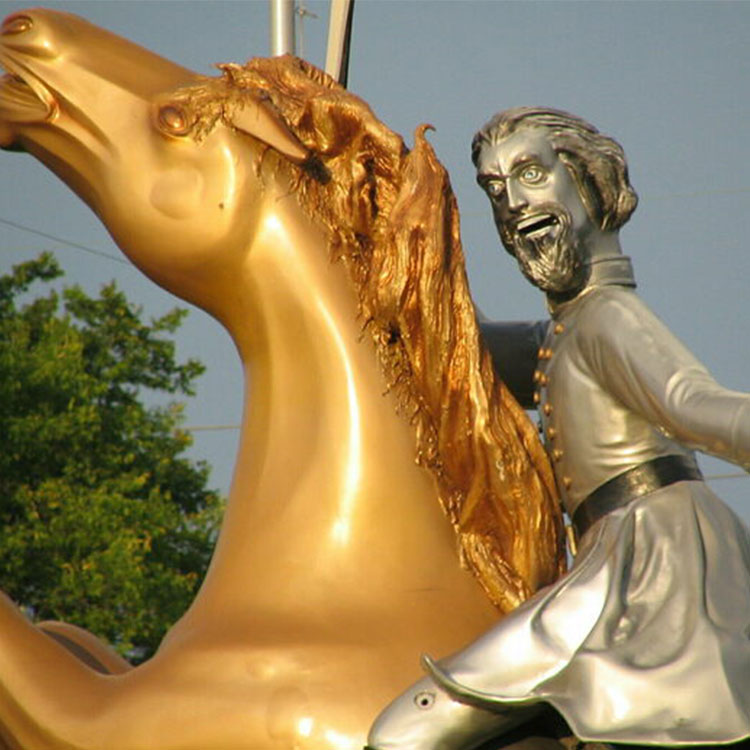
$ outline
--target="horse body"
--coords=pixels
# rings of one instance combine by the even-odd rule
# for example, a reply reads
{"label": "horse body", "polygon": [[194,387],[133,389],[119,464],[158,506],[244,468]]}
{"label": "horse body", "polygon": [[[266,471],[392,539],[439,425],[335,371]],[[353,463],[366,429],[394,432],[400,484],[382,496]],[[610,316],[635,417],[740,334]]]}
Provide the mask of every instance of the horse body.
{"label": "horse body", "polygon": [[157,283],[212,313],[231,333],[246,369],[246,401],[237,466],[216,554],[195,602],[149,663],[114,676],[97,673],[25,620],[6,597],[0,603],[0,719],[4,739],[14,747],[183,750],[291,748],[346,750],[364,745],[365,731],[381,706],[417,677],[419,652],[448,653],[489,626],[497,614],[474,579],[458,565],[453,532],[437,501],[434,479],[415,463],[413,431],[396,407],[357,315],[357,300],[343,264],[330,262],[327,233],[297,205],[294,181],[264,144],[273,140],[220,122],[201,140],[181,135],[183,111],[171,101],[173,90],[199,82],[196,75],[65,13],[36,10],[13,15],[3,26],[0,61],[12,74],[0,84],[0,145],[25,148],[50,167],[97,212],[125,254]]}

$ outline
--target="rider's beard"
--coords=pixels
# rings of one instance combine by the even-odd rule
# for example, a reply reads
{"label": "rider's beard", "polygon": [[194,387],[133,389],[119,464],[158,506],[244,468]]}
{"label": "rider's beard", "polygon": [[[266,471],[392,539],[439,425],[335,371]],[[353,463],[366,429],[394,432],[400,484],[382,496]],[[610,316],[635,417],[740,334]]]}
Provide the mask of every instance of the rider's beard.
{"label": "rider's beard", "polygon": [[573,295],[582,289],[588,279],[588,268],[585,251],[578,237],[573,231],[571,217],[568,211],[557,203],[535,207],[535,213],[551,215],[555,220],[554,224],[545,231],[525,235],[517,230],[517,223],[501,231],[501,237],[504,245],[516,258],[521,271],[530,282],[548,294],[567,296]]}

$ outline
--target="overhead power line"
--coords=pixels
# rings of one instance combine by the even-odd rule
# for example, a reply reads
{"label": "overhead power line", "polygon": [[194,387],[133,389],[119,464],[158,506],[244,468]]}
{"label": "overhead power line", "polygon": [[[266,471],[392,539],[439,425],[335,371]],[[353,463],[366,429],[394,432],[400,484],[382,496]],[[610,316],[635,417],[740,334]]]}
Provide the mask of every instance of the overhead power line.
{"label": "overhead power line", "polygon": [[15,229],[39,236],[70,247],[75,248],[106,259],[131,267],[130,263],[122,258],[88,246],[47,233],[32,228],[0,217],[0,223],[11,227]]}
{"label": "overhead power line", "polygon": [[188,432],[211,431],[239,430],[241,426],[238,424],[233,425],[204,425],[184,426],[180,426],[179,430]]}
{"label": "overhead power line", "polygon": [[738,479],[745,479],[750,478],[750,474],[743,472],[733,472],[729,473],[725,473],[705,476],[705,480],[715,480]]}

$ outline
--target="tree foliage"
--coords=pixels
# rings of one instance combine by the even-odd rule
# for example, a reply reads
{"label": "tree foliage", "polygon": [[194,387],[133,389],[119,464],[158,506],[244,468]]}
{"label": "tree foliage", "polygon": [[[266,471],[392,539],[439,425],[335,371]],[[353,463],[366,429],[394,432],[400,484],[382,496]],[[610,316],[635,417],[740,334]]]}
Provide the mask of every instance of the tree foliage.
{"label": "tree foliage", "polygon": [[170,335],[178,328],[185,312],[177,309],[147,324],[114,283],[104,286],[96,299],[74,286],[26,301],[31,284],[51,281],[63,274],[51,256],[43,255],[0,277],[0,434],[4,439],[0,458],[0,587],[37,619],[63,619],[89,629],[115,646],[121,653],[138,658],[152,653],[169,625],[184,611],[196,591],[211,554],[220,515],[220,498],[207,488],[208,467],[181,456],[191,441],[179,428],[182,407],[145,405],[143,398],[152,392],[189,395],[203,365],[193,359],[178,365]]}

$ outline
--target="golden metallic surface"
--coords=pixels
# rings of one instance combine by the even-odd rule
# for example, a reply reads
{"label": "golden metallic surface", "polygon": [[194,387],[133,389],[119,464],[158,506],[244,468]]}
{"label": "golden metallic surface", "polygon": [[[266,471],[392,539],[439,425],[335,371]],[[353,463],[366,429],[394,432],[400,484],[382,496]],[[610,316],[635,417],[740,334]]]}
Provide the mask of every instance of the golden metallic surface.
{"label": "golden metallic surface", "polygon": [[3,24],[2,31],[3,35],[10,35],[22,33],[28,31],[31,27],[31,20],[26,16],[20,14],[12,16]]}
{"label": "golden metallic surface", "polygon": [[[27,149],[91,205],[130,260],[159,285],[212,313],[231,333],[246,370],[246,400],[239,451],[226,516],[209,573],[194,603],[147,664],[105,675],[71,656],[70,650],[28,622],[8,598],[0,596],[0,736],[13,747],[105,750],[353,750],[364,745],[366,731],[381,706],[418,676],[420,653],[450,653],[488,627],[501,612],[513,607],[563,570],[562,531],[550,468],[527,416],[496,378],[479,338],[459,245],[457,214],[445,174],[420,131],[412,153],[358,100],[317,70],[291,57],[224,66],[221,78],[206,79],[68,14],[36,9],[12,16],[0,30],[0,61],[9,74],[0,81],[0,146]],[[62,633],[101,661],[107,648],[68,630]]]}
{"label": "golden metallic surface", "polygon": [[566,525],[565,528],[567,542],[570,553],[573,557],[576,557],[578,553],[578,543],[576,537],[575,531],[572,525]]}
{"label": "golden metallic surface", "polygon": [[122,674],[133,669],[132,665],[112,649],[89,632],[72,624],[58,621],[43,621],[36,626],[45,633],[63,645],[72,653],[86,662],[95,669],[105,674]]}

